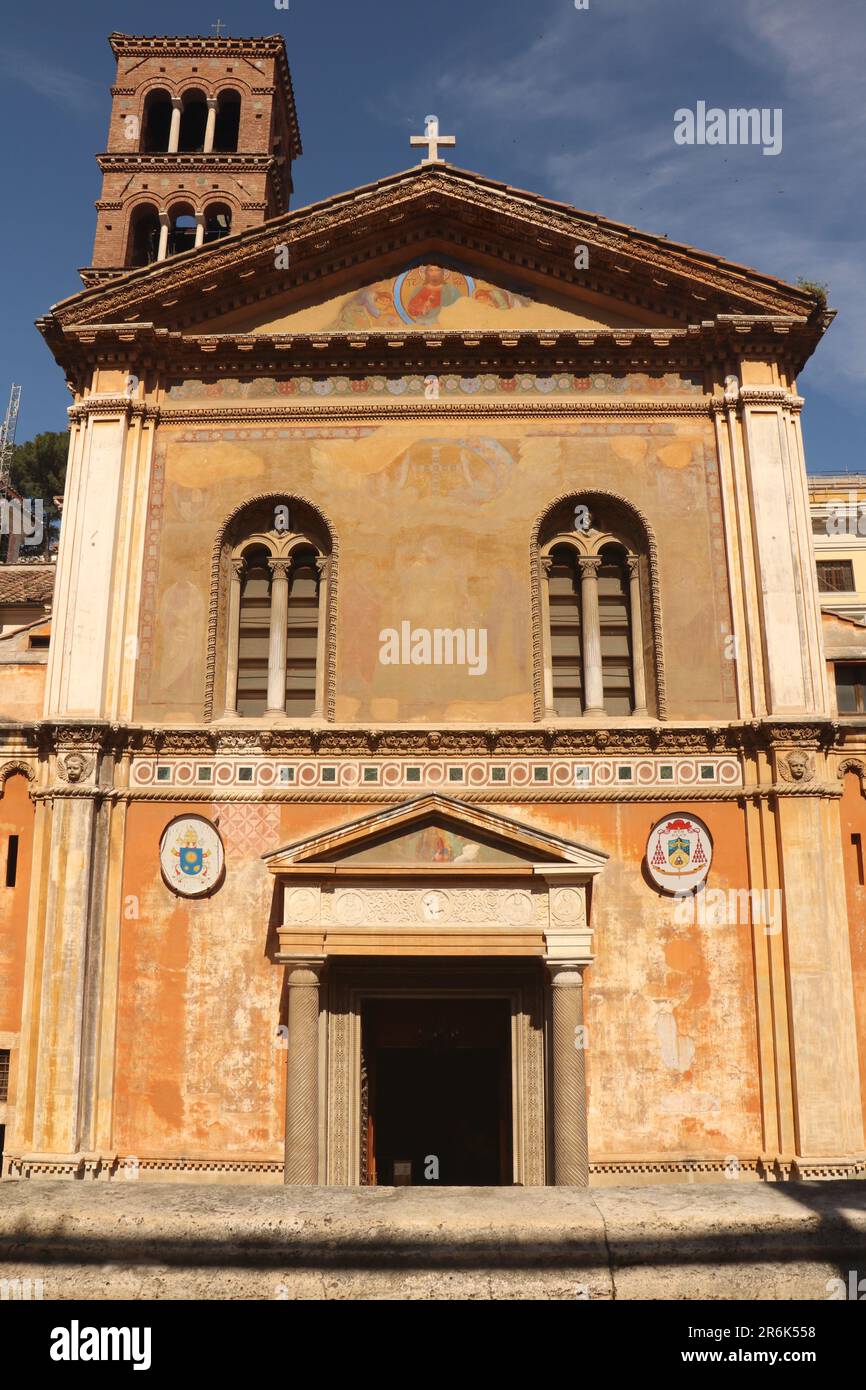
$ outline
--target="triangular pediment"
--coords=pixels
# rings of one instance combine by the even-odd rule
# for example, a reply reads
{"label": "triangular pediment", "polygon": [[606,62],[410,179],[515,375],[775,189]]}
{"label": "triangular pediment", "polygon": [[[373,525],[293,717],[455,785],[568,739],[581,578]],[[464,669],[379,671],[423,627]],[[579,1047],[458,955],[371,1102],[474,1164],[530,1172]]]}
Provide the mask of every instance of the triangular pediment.
{"label": "triangular pediment", "polygon": [[346,339],[352,347],[381,335],[386,340],[412,334],[525,334],[686,330],[728,316],[756,316],[808,326],[807,352],[830,320],[819,312],[814,293],[660,237],[445,165],[415,169],[292,212],[216,243],[122,275],[92,287],[55,306],[40,324],[59,361],[68,362],[77,342],[112,334],[122,342],[150,336],[202,340],[202,352],[214,352],[225,335],[307,340],[315,349],[323,340]]}
{"label": "triangular pediment", "polygon": [[320,286],[313,294],[280,296],[252,314],[241,312],[213,325],[213,330],[261,334],[335,334],[462,332],[523,332],[659,326],[663,321],[657,313],[637,313],[629,306],[556,289],[545,284],[517,278],[507,266],[479,268],[477,261],[468,262],[453,254],[434,249],[372,274],[368,271],[334,287],[336,294]]}
{"label": "triangular pediment", "polygon": [[512,871],[545,865],[571,867],[577,872],[597,873],[607,861],[607,855],[522,822],[439,795],[429,795],[384,811],[377,811],[338,828],[311,836],[262,856],[274,874],[331,865],[367,872],[372,868],[415,873],[445,871]]}

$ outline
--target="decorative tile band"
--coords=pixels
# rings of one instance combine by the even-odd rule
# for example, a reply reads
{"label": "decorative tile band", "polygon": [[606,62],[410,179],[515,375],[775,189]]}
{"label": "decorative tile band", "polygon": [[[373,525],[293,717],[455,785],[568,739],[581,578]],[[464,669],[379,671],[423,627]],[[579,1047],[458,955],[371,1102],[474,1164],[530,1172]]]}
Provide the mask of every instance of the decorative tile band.
{"label": "decorative tile band", "polygon": [[232,378],[211,382],[192,380],[172,383],[167,393],[169,401],[252,399],[295,396],[327,398],[333,396],[379,398],[400,397],[433,399],[480,395],[531,395],[550,396],[592,393],[613,394],[676,394],[701,395],[704,386],[699,378],[670,373],[653,376],[643,373],[616,375],[601,372],[580,376],[570,372],[538,373],[519,372],[510,377],[492,373],[469,377],[447,372],[436,377],[436,394],[431,397],[430,378],[421,375],[296,377],[280,380],[265,378],[242,380]]}
{"label": "decorative tile band", "polygon": [[152,786],[281,789],[376,788],[416,790],[495,789],[587,788],[672,787],[741,787],[742,779],[739,763],[734,757],[674,758],[647,756],[635,758],[467,759],[358,758],[318,759],[217,758],[135,759],[132,769],[132,787]]}

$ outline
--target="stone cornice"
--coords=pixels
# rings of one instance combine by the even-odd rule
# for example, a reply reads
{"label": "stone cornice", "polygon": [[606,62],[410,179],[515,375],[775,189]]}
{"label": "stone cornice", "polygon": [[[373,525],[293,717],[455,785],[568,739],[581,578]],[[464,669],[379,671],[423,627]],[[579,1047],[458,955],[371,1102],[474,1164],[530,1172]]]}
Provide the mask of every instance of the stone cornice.
{"label": "stone cornice", "polygon": [[[778,322],[753,315],[733,344],[729,324],[710,320],[680,328],[477,331],[361,333],[185,333],[148,323],[99,322],[61,325],[53,316],[38,322],[57,359],[67,368],[108,364],[146,367],[163,374],[215,378],[231,374],[277,376],[332,374],[447,373],[465,371],[472,376],[494,370],[510,376],[531,367],[534,372],[576,371],[589,373],[608,366],[623,372],[676,370],[715,373],[720,359],[730,355],[773,356],[793,366],[808,349],[810,329],[803,320],[786,320],[782,337]],[[739,393],[737,404],[783,403],[798,410],[803,400],[780,387],[747,388]],[[715,396],[712,409],[721,411],[732,403]],[[204,285],[200,292],[205,296],[213,286]]]}
{"label": "stone cornice", "polygon": [[[0,728],[0,755],[27,757],[30,751],[44,757],[57,750],[162,756],[211,755],[320,756],[330,758],[368,754],[438,758],[450,756],[486,756],[497,757],[637,754],[698,755],[727,751],[749,756],[760,750],[775,752],[797,748],[842,751],[847,731],[834,721],[806,719],[754,721],[724,725],[626,722],[610,726],[542,724],[493,728],[445,727],[437,729],[412,727],[379,728],[335,725],[298,726],[223,724],[163,726],[87,721],[48,721],[9,724]],[[780,795],[814,794],[816,781],[779,783]]]}
{"label": "stone cornice", "polygon": [[706,401],[603,400],[550,403],[529,401],[495,402],[483,400],[433,403],[428,402],[382,401],[363,406],[292,406],[275,403],[259,406],[237,407],[168,407],[129,401],[122,397],[91,397],[69,407],[66,412],[71,420],[81,420],[90,415],[116,414],[128,406],[128,415],[144,418],[168,426],[208,425],[225,426],[299,423],[360,424],[382,420],[503,419],[515,418],[536,419],[604,418],[633,419],[669,417],[706,417],[712,406]]}
{"label": "stone cornice", "polygon": [[[180,152],[174,153],[125,151],[121,152],[104,152],[96,155],[97,164],[102,172],[136,172],[151,171],[157,173],[162,171],[174,173],[180,168],[191,172],[212,173],[216,170],[244,172],[262,172],[270,168],[275,162],[274,157],[268,153],[216,152]],[[182,196],[176,187],[171,189],[171,197]],[[151,190],[157,200],[160,196],[159,190]],[[209,192],[207,197],[214,197],[213,193]]]}

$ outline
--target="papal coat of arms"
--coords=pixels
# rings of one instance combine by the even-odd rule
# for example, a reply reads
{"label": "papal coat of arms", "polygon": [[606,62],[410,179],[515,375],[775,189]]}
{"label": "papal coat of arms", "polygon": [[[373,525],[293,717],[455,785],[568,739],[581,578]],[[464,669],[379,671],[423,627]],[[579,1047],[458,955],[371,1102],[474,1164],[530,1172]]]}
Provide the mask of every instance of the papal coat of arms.
{"label": "papal coat of arms", "polygon": [[209,821],[197,816],[183,816],[170,823],[163,833],[160,846],[160,859],[163,876],[170,887],[180,895],[190,897],[199,896],[212,890],[218,883],[222,875],[224,863],[223,846],[217,830]]}
{"label": "papal coat of arms", "polygon": [[695,817],[677,813],[657,823],[652,829],[648,838],[646,862],[649,873],[656,885],[668,892],[679,893],[689,892],[700,885],[707,877],[712,857],[712,841],[707,827]]}

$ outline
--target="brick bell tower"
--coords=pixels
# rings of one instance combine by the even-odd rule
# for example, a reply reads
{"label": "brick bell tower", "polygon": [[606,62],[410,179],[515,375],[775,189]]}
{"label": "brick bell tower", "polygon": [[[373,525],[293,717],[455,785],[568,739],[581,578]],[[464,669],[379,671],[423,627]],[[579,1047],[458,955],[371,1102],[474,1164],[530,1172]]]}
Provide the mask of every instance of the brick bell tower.
{"label": "brick bell tower", "polygon": [[302,151],[291,77],[282,35],[253,39],[182,37],[143,37],[114,33],[108,39],[117,61],[107,151],[96,157],[103,175],[102,194],[96,203],[97,222],[92,265],[79,271],[86,286],[259,224],[288,210],[292,186],[292,162]]}

